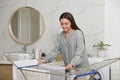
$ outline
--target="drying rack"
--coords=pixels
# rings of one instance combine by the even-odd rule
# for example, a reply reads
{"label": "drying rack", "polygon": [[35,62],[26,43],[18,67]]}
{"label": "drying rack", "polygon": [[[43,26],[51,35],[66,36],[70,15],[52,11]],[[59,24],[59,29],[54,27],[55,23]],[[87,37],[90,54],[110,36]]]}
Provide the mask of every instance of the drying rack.
{"label": "drying rack", "polygon": [[[104,59],[92,64],[87,67],[83,68],[79,70],[80,69],[76,69],[81,73],[76,73],[74,69],[68,72],[63,69],[65,67],[62,67],[54,65],[44,64],[44,66],[38,65],[35,61],[35,64],[24,66],[19,66],[15,63],[21,61],[21,59],[19,61],[17,57],[18,57],[18,56],[14,54],[15,55],[9,54],[11,55],[7,54],[6,56],[11,63],[17,67],[17,69],[19,69],[23,75],[24,76],[24,80],[33,80],[35,79],[31,79],[30,75],[28,74],[30,73],[34,73],[40,76],[36,79],[37,80],[37,79],[39,80],[44,77],[44,79],[41,80],[44,80],[78,80],[78,78],[86,76],[88,76],[90,77],[86,80],[103,80],[103,77],[101,71],[100,73],[100,69],[104,68],[104,67],[108,66],[113,63],[119,60],[120,60],[120,57],[116,58],[112,58]],[[35,60],[31,58],[28,59],[24,58],[22,60],[26,60],[24,61],[28,60],[29,62]],[[46,68],[45,69],[46,65],[48,68],[48,66],[52,67],[52,69]],[[53,69],[57,67],[59,69]]]}

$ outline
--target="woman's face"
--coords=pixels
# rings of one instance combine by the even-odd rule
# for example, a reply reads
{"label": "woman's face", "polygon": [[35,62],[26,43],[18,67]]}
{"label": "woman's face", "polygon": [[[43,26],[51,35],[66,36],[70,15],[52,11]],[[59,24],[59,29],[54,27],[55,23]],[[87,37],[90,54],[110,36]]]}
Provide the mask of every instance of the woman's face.
{"label": "woman's face", "polygon": [[65,18],[61,19],[60,20],[61,26],[63,30],[63,31],[68,32],[72,30],[71,26],[71,22],[67,19]]}

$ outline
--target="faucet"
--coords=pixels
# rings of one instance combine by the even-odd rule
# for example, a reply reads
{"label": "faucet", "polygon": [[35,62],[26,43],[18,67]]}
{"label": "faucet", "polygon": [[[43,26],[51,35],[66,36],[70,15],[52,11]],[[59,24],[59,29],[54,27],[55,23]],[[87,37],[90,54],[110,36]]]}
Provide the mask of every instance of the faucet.
{"label": "faucet", "polygon": [[25,53],[27,52],[27,46],[23,46],[22,48]]}

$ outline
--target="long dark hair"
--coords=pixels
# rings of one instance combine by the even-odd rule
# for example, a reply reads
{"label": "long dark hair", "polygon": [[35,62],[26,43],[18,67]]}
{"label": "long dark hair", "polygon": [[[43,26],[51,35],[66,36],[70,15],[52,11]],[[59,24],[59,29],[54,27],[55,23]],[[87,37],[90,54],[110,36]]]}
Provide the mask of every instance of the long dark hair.
{"label": "long dark hair", "polygon": [[62,13],[59,19],[60,20],[64,18],[68,19],[71,23],[71,28],[75,30],[80,30],[80,29],[77,25],[72,14],[69,12],[66,12]]}
{"label": "long dark hair", "polygon": [[71,28],[75,30],[80,30],[82,33],[84,38],[84,42],[85,44],[85,39],[83,31],[78,27],[74,19],[73,15],[69,12],[66,12],[62,13],[59,19],[60,20],[64,18],[68,19],[71,23]]}

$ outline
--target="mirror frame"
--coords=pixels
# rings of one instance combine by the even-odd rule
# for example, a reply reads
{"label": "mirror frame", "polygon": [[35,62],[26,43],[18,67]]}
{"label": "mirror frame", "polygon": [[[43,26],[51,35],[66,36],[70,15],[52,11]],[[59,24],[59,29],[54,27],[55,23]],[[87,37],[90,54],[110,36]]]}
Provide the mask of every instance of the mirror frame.
{"label": "mirror frame", "polygon": [[[34,8],[30,7],[21,7],[19,8],[13,12],[14,13],[10,16],[9,21],[8,30],[10,34],[10,35],[15,42],[22,45],[30,45],[38,41],[43,35],[45,31],[45,22],[44,17],[39,11]],[[41,35],[39,35],[38,39],[33,42],[27,43],[21,41],[16,37],[12,31],[12,24],[11,26],[12,19],[15,13],[16,12],[20,9],[22,8],[30,8],[34,9],[40,13],[41,14],[44,21],[43,22],[43,26],[44,24],[43,30]],[[39,25],[39,27],[40,27],[40,26]]]}

